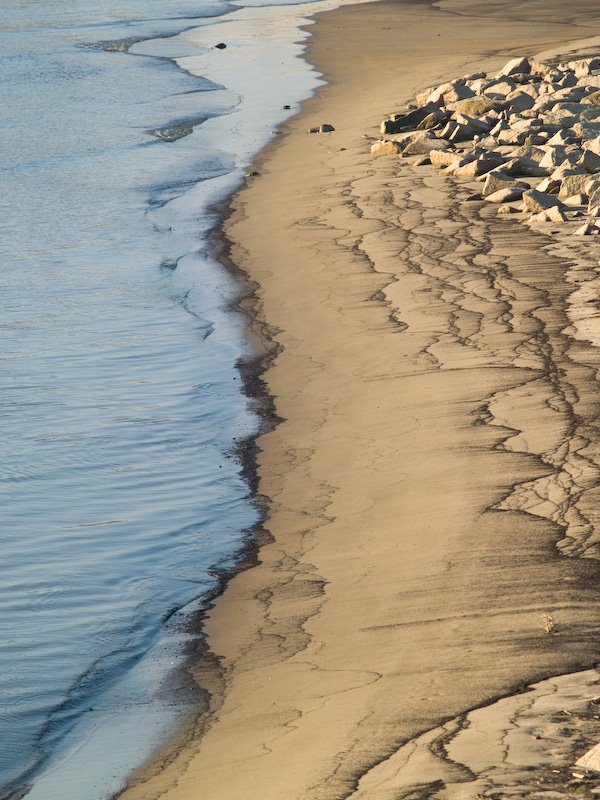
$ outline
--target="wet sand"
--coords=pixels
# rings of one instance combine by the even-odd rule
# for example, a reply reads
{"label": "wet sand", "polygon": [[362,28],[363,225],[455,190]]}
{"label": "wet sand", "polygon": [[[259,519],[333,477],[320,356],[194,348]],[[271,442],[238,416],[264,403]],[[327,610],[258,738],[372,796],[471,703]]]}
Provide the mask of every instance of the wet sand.
{"label": "wet sand", "polygon": [[[594,670],[520,694],[532,682],[591,668],[600,658],[600,574],[598,525],[600,458],[598,419],[600,350],[594,345],[599,244],[551,240],[466,199],[469,193],[460,182],[392,158],[371,159],[365,134],[376,135],[378,122],[421,89],[479,68],[493,71],[514,55],[572,47],[574,41],[600,34],[600,12],[589,2],[446,2],[438,4],[387,1],[320,14],[307,55],[329,80],[257,162],[257,175],[233,200],[225,229],[229,257],[257,287],[247,302],[254,332],[266,345],[264,383],[282,422],[258,440],[258,490],[268,506],[260,564],[234,577],[204,624],[212,658],[199,662],[198,679],[212,694],[200,728],[163,761],[141,772],[122,798],[306,800],[476,797],[499,786],[509,795],[532,796],[530,767],[572,757],[527,752],[540,729],[542,743],[560,710],[587,715],[600,677]],[[562,739],[583,751],[600,729],[580,726]],[[508,753],[507,732],[527,713],[531,725]],[[307,134],[307,128],[326,122],[336,127],[333,134]]]}

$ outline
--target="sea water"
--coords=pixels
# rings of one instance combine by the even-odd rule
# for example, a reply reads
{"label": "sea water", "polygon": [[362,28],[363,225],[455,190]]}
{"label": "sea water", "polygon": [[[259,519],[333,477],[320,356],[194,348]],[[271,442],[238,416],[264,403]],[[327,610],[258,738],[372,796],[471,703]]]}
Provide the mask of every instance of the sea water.
{"label": "sea water", "polygon": [[257,434],[260,423],[243,392],[238,362],[250,354],[242,319],[230,309],[239,287],[211,257],[207,236],[219,220],[215,205],[241,184],[253,156],[273,135],[272,131],[320,82],[301,57],[304,34],[298,29],[309,6],[237,4],[212,0],[0,0],[0,451],[0,797],[25,795],[33,800],[98,800],[119,790],[130,771],[171,735],[195,701],[190,688],[177,677],[191,633],[185,623],[216,584],[212,567],[230,563],[258,516],[236,452],[236,442]]}

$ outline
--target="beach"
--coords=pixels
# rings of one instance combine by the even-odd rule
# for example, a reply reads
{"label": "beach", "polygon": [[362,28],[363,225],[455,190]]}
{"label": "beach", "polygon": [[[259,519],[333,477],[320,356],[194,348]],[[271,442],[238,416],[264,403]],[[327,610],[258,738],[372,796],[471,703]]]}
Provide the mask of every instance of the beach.
{"label": "beach", "polygon": [[[121,798],[310,800],[477,797],[497,789],[505,796],[533,796],[528,780],[541,779],[554,758],[560,769],[586,750],[600,728],[578,726],[557,745],[557,713],[586,714],[598,690],[600,570],[595,529],[599,461],[597,347],[574,329],[574,291],[593,279],[600,254],[596,241],[554,242],[472,201],[459,183],[426,167],[369,155],[369,139],[378,135],[379,122],[425,88],[480,69],[494,74],[509,58],[546,51],[577,53],[600,33],[600,14],[588,3],[481,3],[451,0],[437,4],[385,1],[318,14],[306,55],[327,81],[258,158],[245,187],[232,198],[218,247],[221,259],[243,274],[250,293],[240,302],[255,340],[261,343],[264,390],[272,400],[275,424],[257,440],[256,491],[266,512],[256,565],[234,576],[204,621],[205,649],[198,658],[195,678],[207,694],[207,708],[194,729],[137,773]],[[507,761],[505,744],[521,713],[529,720]],[[546,735],[552,742],[551,757],[531,750]],[[306,132],[325,123],[334,127],[332,134]],[[491,775],[502,764],[502,784]]]}

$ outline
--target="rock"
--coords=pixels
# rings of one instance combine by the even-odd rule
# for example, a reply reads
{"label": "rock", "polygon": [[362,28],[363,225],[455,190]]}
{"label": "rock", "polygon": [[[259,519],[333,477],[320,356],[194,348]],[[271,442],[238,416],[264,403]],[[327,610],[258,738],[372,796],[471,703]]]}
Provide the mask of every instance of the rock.
{"label": "rock", "polygon": [[288,104],[286,104],[282,106],[283,110],[290,110],[291,108],[292,107]]}
{"label": "rock", "polygon": [[583,143],[583,150],[589,150],[597,155],[600,155],[600,136],[589,140]]}
{"label": "rock", "polygon": [[561,165],[566,162],[571,164],[575,164],[579,154],[569,152],[564,146],[552,146],[547,149],[546,153],[540,161],[538,166],[546,168],[553,168]]}
{"label": "rock", "polygon": [[577,162],[577,165],[581,167],[590,173],[600,172],[600,155],[591,150],[584,149],[580,158]]}
{"label": "rock", "polygon": [[260,175],[260,173],[259,172],[254,170],[255,171],[248,172],[246,175],[246,177],[256,177]]}
{"label": "rock", "polygon": [[402,146],[402,153],[406,156],[428,154],[431,150],[438,149],[442,150],[449,148],[449,142],[436,136],[428,131],[418,131],[407,135],[400,143]]}
{"label": "rock", "polygon": [[435,168],[440,169],[444,167],[447,167],[455,161],[457,161],[458,157],[456,153],[447,151],[445,150],[433,149],[429,152],[429,156],[431,163]]}
{"label": "rock", "polygon": [[508,77],[494,81],[487,85],[483,92],[484,95],[493,99],[503,99],[517,88],[515,81]]}
{"label": "rock", "polygon": [[585,174],[586,172],[582,167],[565,162],[551,173],[551,177],[557,180],[562,180],[566,176],[572,175]]}
{"label": "rock", "polygon": [[503,167],[504,171],[513,176],[530,177],[543,177],[548,176],[548,169],[540,166],[536,161],[525,157],[518,157],[508,161]]}
{"label": "rock", "polygon": [[320,127],[316,126],[317,127],[313,127],[309,128],[307,132],[311,134],[318,133],[320,132]]}
{"label": "rock", "polygon": [[215,45],[214,46],[215,50],[216,49],[222,50],[227,48],[227,45],[224,43],[222,42]]}
{"label": "rock", "polygon": [[[586,222],[579,228],[575,230],[574,234],[580,236],[592,235],[596,235],[600,234],[600,230],[597,226],[592,223]],[[588,753],[576,762],[578,764],[584,760]],[[589,766],[588,768],[591,769],[598,770],[598,767]],[[582,763],[581,766],[587,766]]]}
{"label": "rock", "polygon": [[[374,157],[380,157],[394,155],[399,155],[402,151],[401,145],[398,142],[386,140],[378,140],[373,142],[370,149],[371,155]],[[314,132],[318,132],[318,127]]]}
{"label": "rock", "polygon": [[454,106],[454,112],[457,113],[478,117],[495,110],[502,110],[503,104],[491,98],[489,98],[482,95],[457,102]]}
{"label": "rock", "polygon": [[555,206],[545,212],[546,215],[549,221],[555,223],[563,223],[567,221],[567,218],[559,207]]}
{"label": "rock", "polygon": [[[394,115],[393,119],[383,120],[379,129],[382,135],[398,133],[404,131],[414,129],[427,117],[432,113],[441,114],[437,105],[430,103],[407,113]],[[441,115],[445,119],[446,115]]]}
{"label": "rock", "polygon": [[588,201],[587,195],[581,194],[577,194],[568,197],[563,200],[563,202],[566,206],[573,207],[582,207],[586,205]]}
{"label": "rock", "polygon": [[561,180],[555,179],[551,177],[547,177],[539,183],[536,187],[538,191],[550,194],[558,194],[561,186]]}
{"label": "rock", "polygon": [[492,123],[485,119],[481,119],[475,116],[454,112],[454,119],[457,124],[466,126],[479,133],[488,133],[492,127]]}
{"label": "rock", "polygon": [[534,98],[526,92],[517,89],[506,96],[506,100],[514,114],[531,108],[534,106],[535,102]]}
{"label": "rock", "polygon": [[416,157],[415,157],[413,161],[411,162],[413,166],[422,166],[431,164],[431,160],[429,155],[421,155]]}
{"label": "rock", "polygon": [[582,101],[582,103],[587,104],[595,105],[596,106],[600,106],[600,91],[596,91],[586,96]]}
{"label": "rock", "polygon": [[516,201],[521,199],[524,189],[516,187],[511,188],[507,188],[501,189],[484,197],[486,201],[494,203],[504,203]]}
{"label": "rock", "polygon": [[502,173],[493,171],[494,172],[489,172],[485,180],[482,192],[484,198],[503,189],[514,189],[519,188],[523,191],[529,188],[526,184],[521,183]]}
{"label": "rock", "polygon": [[547,143],[552,146],[561,146],[581,143],[581,137],[577,136],[572,130],[561,128],[558,132],[554,133]]}
{"label": "rock", "polygon": [[498,215],[505,214],[512,214],[517,213],[517,208],[516,210],[513,206],[507,205],[502,205],[498,210]]}
{"label": "rock", "polygon": [[523,57],[524,58],[516,58],[507,62],[497,75],[497,77],[509,76],[521,73],[528,74],[531,72],[531,64],[527,58]]}
{"label": "rock", "polygon": [[527,222],[534,224],[543,223],[563,223],[568,220],[558,207],[553,207],[553,208],[534,214],[528,218]]}
{"label": "rock", "polygon": [[331,124],[325,123],[320,125],[319,130],[320,133],[329,133],[335,131],[335,129]]}
{"label": "rock", "polygon": [[424,118],[417,126],[417,130],[426,130],[434,128],[446,120],[446,115],[437,108],[436,111],[431,113]]}
{"label": "rock", "polygon": [[476,96],[473,90],[463,84],[456,82],[449,82],[435,89],[428,97],[428,102],[433,103],[439,106],[445,105],[452,102],[456,102]]}
{"label": "rock", "polygon": [[557,198],[549,194],[538,191],[534,189],[531,189],[523,193],[523,210],[535,213],[547,210],[555,206],[559,207],[562,205]]}
{"label": "rock", "polygon": [[560,189],[558,195],[560,198],[564,198],[579,194],[585,193],[585,186],[590,182],[589,178],[589,174],[585,173],[580,175],[574,175],[566,176],[562,179]]}

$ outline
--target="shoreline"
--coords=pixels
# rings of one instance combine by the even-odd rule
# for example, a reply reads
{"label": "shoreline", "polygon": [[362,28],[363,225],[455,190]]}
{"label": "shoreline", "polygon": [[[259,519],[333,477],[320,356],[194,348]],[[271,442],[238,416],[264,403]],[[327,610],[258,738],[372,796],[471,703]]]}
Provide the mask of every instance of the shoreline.
{"label": "shoreline", "polygon": [[[305,133],[307,118],[313,111],[306,111],[307,107],[320,104],[322,95],[330,88],[328,70],[321,71],[328,84],[317,91],[316,96],[304,102],[301,112],[283,125],[284,136],[270,144],[263,150],[256,160],[255,165],[260,174],[257,178],[251,180],[228,201],[227,208],[223,223],[215,235],[218,242],[219,260],[225,263],[227,269],[236,273],[238,277],[243,275],[243,281],[249,289],[249,293],[243,291],[239,307],[243,313],[250,316],[251,321],[250,330],[255,329],[259,331],[259,340],[265,341],[263,334],[268,331],[267,339],[269,346],[254,360],[242,368],[245,385],[251,387],[251,398],[258,398],[260,403],[266,402],[273,412],[269,416],[270,421],[285,422],[289,419],[285,414],[277,415],[277,400],[282,397],[274,393],[272,387],[263,389],[264,384],[263,377],[268,370],[273,368],[273,362],[286,348],[280,344],[273,344],[277,339],[277,334],[270,336],[273,330],[281,330],[269,322],[268,315],[266,321],[262,316],[260,293],[266,284],[256,279],[254,273],[246,271],[246,263],[243,267],[239,264],[247,258],[248,251],[244,247],[240,248],[240,240],[231,231],[244,225],[249,216],[245,211],[247,207],[252,208],[253,198],[249,202],[245,199],[247,194],[252,194],[257,181],[261,181],[263,177],[262,170],[266,168],[267,172],[274,159],[286,145],[286,137],[292,134],[299,135],[303,126],[302,133]],[[183,745],[179,742],[176,748],[178,752],[175,762],[169,764],[171,775],[169,780],[160,780],[161,788],[159,793],[153,783],[147,784],[148,772],[139,772],[133,786],[118,796],[126,798],[153,796],[167,792],[170,797],[184,798],[188,796],[189,789],[181,789],[181,779],[185,777],[185,771],[197,755],[199,742],[196,734],[194,740]],[[228,602],[228,594],[233,594],[230,582],[245,574],[245,567],[234,569],[232,576],[226,578],[225,592],[219,592],[215,599],[216,603],[211,601],[207,611],[208,621],[206,628],[209,645],[215,640],[223,645],[223,632],[218,629],[219,624],[218,617],[222,612],[222,606]],[[368,279],[369,285],[374,284],[375,291],[367,297],[377,305],[384,306],[390,311],[389,317],[399,330],[403,330],[404,323],[399,324],[396,318],[397,310],[394,301],[382,294],[388,290],[391,284],[386,282],[385,272],[382,278],[374,266],[372,274]],[[539,672],[530,672],[526,680],[520,680],[507,684],[505,689],[497,694],[488,698],[483,704],[461,709],[463,713],[495,703],[499,698],[509,696],[523,690],[533,682],[550,677],[551,674],[563,674],[553,672],[549,673],[543,669]],[[250,473],[253,473],[251,479],[251,485],[256,485],[256,480],[260,485],[261,477],[261,455],[264,451],[263,445],[265,440],[276,428],[276,422],[272,427],[270,423],[267,431],[262,431],[257,443],[254,443],[254,451],[250,456],[247,451],[242,460],[243,463],[251,464]],[[354,13],[360,15],[362,9],[368,9],[371,5],[366,6],[352,6],[326,12],[315,16],[318,21],[323,16],[335,15],[338,17],[344,14],[350,16]],[[260,533],[257,545],[258,550],[266,545],[277,545],[279,540],[266,530],[261,542]],[[316,596],[322,596],[325,592],[329,581],[317,579]],[[228,652],[225,656],[211,657],[214,662],[229,662],[229,671],[235,662]],[[228,797],[237,796],[236,791],[223,784],[219,796]],[[312,63],[313,50],[318,49],[313,36],[307,48],[307,56]],[[578,669],[583,671],[594,664],[597,659],[593,658],[588,662],[579,662]],[[401,3],[396,4],[385,1],[376,5],[388,9],[405,5]],[[272,797],[280,797],[279,788],[282,796],[288,790],[285,784],[277,789]],[[454,72],[437,76],[438,82],[455,77]],[[428,81],[422,82],[417,74],[415,88],[423,88]],[[258,592],[250,596],[247,589],[242,593],[256,601]],[[352,797],[359,784],[359,781],[357,777],[353,783]],[[472,59],[468,57],[465,63],[474,63],[478,60],[474,53]],[[498,60],[498,66],[506,60],[506,56],[495,56]],[[338,796],[333,793],[317,794],[313,795],[321,797]],[[206,721],[209,728],[212,723],[218,722],[218,717]],[[236,736],[229,730],[228,736],[234,743]],[[440,723],[450,720],[451,716],[436,720]],[[394,103],[388,103],[387,111],[393,111]],[[239,598],[229,599],[230,604],[239,603]],[[395,746],[400,742],[412,740],[410,736],[405,740],[400,739],[396,740]],[[225,642],[225,646],[219,649],[227,651],[230,642]],[[247,643],[250,638],[246,632],[242,637]],[[257,487],[256,492],[257,497],[261,499],[261,490]],[[325,144],[327,137],[321,137],[319,144]],[[173,746],[171,746],[168,761],[171,762]],[[269,591],[274,587],[266,585],[262,588]],[[547,39],[543,39],[544,45],[553,43]],[[514,51],[515,55],[523,49],[521,46]],[[317,67],[321,68],[322,64],[317,63],[320,57],[316,56]],[[292,723],[288,722],[281,723],[285,728]],[[371,123],[376,123],[378,117],[374,116]],[[315,595],[309,594],[309,599],[315,600]],[[145,794],[137,794],[137,789],[141,789]],[[248,793],[253,798],[255,789]],[[256,797],[265,795],[256,791]],[[413,3],[407,3],[406,7],[412,7]],[[444,7],[454,3],[442,3]],[[253,450],[253,444],[249,442],[250,450]],[[554,539],[561,538],[556,532]],[[324,117],[320,122],[329,122]],[[310,613],[305,621],[311,620]],[[600,20],[597,27],[600,34]],[[300,793],[292,796],[306,796]],[[511,56],[513,51],[506,50]],[[319,33],[315,39],[319,42]],[[267,511],[267,523],[270,515]],[[256,567],[252,563],[250,570]],[[183,763],[177,763],[182,757]],[[232,250],[238,255],[231,255]],[[224,694],[231,690],[231,685]],[[542,49],[536,45],[535,50]],[[262,471],[264,481],[264,465]],[[155,770],[151,769],[151,777]],[[312,788],[317,792],[316,785]],[[331,524],[326,520],[325,525]],[[301,597],[299,603],[304,602]],[[241,202],[243,210],[239,207]],[[241,611],[239,604],[237,610]],[[378,16],[376,11],[373,16]],[[372,277],[377,277],[373,282]],[[207,677],[204,673],[203,680]],[[254,582],[249,580],[250,585]],[[430,83],[436,82],[432,79]],[[298,646],[305,644],[301,642]],[[137,788],[135,784],[139,781]],[[267,495],[272,501],[272,497]]]}

